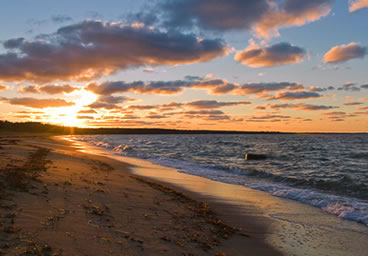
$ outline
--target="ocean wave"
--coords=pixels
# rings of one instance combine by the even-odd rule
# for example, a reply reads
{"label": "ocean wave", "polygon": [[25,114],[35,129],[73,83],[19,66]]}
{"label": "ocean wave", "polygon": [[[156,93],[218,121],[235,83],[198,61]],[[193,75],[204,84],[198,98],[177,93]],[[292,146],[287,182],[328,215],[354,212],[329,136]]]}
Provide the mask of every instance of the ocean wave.
{"label": "ocean wave", "polygon": [[[348,219],[368,225],[368,203],[366,199],[368,194],[368,189],[366,173],[362,172],[356,172],[360,162],[352,162],[353,155],[349,160],[341,161],[322,150],[316,157],[312,154],[299,156],[295,151],[298,147],[289,142],[294,151],[284,151],[264,152],[270,157],[265,161],[244,161],[244,145],[253,145],[254,152],[263,152],[265,147],[256,143],[244,143],[220,140],[210,142],[208,138],[201,142],[195,142],[193,135],[187,143],[183,137],[177,136],[171,136],[167,138],[163,136],[136,136],[117,136],[99,135],[97,136],[77,136],[76,140],[84,141],[96,146],[107,149],[113,153],[145,159],[160,165],[175,168],[180,172],[203,177],[225,183],[235,184],[266,192],[278,197],[294,200],[320,208],[341,218]],[[353,153],[357,157],[362,157],[366,153],[357,151]],[[318,145],[308,146],[318,153]],[[281,146],[286,147],[288,142],[283,141]],[[332,172],[322,168],[335,168]],[[358,175],[362,175],[362,178],[358,179]],[[207,146],[202,143],[209,143]]]}

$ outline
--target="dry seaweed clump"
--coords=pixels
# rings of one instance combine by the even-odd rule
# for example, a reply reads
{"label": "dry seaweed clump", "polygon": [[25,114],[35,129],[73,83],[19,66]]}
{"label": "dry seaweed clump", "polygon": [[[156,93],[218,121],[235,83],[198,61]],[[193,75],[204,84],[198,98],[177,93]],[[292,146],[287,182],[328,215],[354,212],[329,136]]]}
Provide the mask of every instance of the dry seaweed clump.
{"label": "dry seaweed clump", "polygon": [[28,151],[31,150],[27,158],[7,163],[3,168],[0,168],[0,223],[0,255],[8,255],[8,250],[11,249],[17,255],[51,255],[52,250],[49,246],[36,244],[35,242],[23,238],[22,229],[18,226],[17,226],[15,221],[18,214],[23,209],[21,208],[16,209],[17,205],[12,200],[12,195],[15,192],[27,192],[33,187],[32,182],[37,181],[42,172],[47,170],[46,166],[49,162],[46,158],[49,152],[49,149],[31,146],[24,149]]}
{"label": "dry seaweed clump", "polygon": [[161,237],[161,240],[171,243],[173,243],[180,247],[185,247],[189,244],[197,244],[198,247],[205,251],[215,248],[221,244],[223,240],[227,239],[236,232],[241,231],[238,229],[227,225],[222,222],[210,208],[207,203],[199,202],[188,197],[182,193],[176,191],[167,186],[146,180],[139,177],[131,177],[150,186],[168,195],[170,199],[179,202],[183,207],[182,211],[180,210],[169,213],[174,220],[171,226],[161,227],[160,231],[167,231],[168,235]]}
{"label": "dry seaweed clump", "polygon": [[0,172],[1,177],[3,185],[8,188],[13,190],[20,191],[28,191],[28,186],[31,181],[37,181],[39,176],[41,172],[45,172],[47,170],[46,165],[49,161],[45,160],[49,152],[49,149],[38,147],[36,151],[30,154],[25,163],[21,167],[10,165],[9,164],[4,168]]}

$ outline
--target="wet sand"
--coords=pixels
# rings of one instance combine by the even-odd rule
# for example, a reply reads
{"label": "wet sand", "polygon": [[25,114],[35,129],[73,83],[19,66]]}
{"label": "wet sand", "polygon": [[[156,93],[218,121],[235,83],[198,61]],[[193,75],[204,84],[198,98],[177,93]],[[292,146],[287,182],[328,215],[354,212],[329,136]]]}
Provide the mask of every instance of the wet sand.
{"label": "wet sand", "polygon": [[264,241],[269,245],[286,255],[367,255],[368,247],[368,227],[362,224],[342,219],[328,213],[320,209],[293,201],[275,197],[263,192],[236,185],[226,184],[191,175],[181,173],[174,169],[160,166],[138,159],[113,155],[109,152],[77,141],[75,145],[83,151],[95,152],[94,154],[103,155],[130,164],[130,168],[135,174],[164,183],[197,199],[208,202],[211,208],[229,225],[241,228],[257,241]]}
{"label": "wet sand", "polygon": [[[266,235],[272,223],[264,222],[263,218],[258,219],[257,215],[262,216],[260,209],[249,207],[250,214],[239,214],[235,207],[231,207],[223,202],[213,202],[208,205],[203,195],[137,175],[132,173],[133,165],[99,155],[91,149],[81,152],[77,145],[43,136],[0,135],[0,255],[189,255],[280,255],[280,253],[265,242]],[[146,173],[153,171],[152,166],[141,166],[140,170]],[[242,221],[235,221],[237,215]]]}

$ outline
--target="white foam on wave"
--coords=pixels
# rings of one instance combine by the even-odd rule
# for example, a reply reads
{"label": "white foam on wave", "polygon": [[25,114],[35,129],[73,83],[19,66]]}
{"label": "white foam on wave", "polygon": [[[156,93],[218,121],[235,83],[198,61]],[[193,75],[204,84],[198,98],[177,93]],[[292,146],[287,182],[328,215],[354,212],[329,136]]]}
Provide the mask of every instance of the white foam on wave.
{"label": "white foam on wave", "polygon": [[116,154],[141,158],[151,161],[153,163],[176,169],[180,172],[198,176],[225,183],[245,186],[257,190],[263,191],[275,196],[293,200],[320,208],[329,213],[337,216],[341,218],[350,220],[362,223],[368,226],[368,202],[362,200],[320,192],[312,189],[304,189],[291,187],[287,185],[259,179],[252,178],[246,175],[247,173],[242,170],[222,170],[216,169],[190,162],[163,157],[158,157],[143,155],[133,151],[128,145],[122,145],[114,146],[105,142],[93,140],[86,137],[82,138],[78,137],[77,140],[87,142],[90,144],[107,149]]}

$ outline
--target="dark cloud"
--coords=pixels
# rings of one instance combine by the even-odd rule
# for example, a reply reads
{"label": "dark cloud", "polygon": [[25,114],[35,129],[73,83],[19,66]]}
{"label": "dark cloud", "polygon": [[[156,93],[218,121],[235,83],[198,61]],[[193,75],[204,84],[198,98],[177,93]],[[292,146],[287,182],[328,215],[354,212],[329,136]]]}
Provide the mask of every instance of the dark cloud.
{"label": "dark cloud", "polygon": [[331,109],[338,108],[337,106],[316,105],[311,104],[297,103],[295,104],[271,104],[268,106],[272,109],[283,109],[287,108],[299,110],[304,111],[314,111],[327,110]]}
{"label": "dark cloud", "polygon": [[51,20],[55,23],[63,23],[68,22],[73,20],[72,18],[66,15],[53,15],[51,18]]}
{"label": "dark cloud", "polygon": [[345,102],[344,105],[349,106],[353,106],[365,104],[361,102]]}
{"label": "dark cloud", "polygon": [[86,80],[109,74],[116,71],[134,67],[149,65],[172,65],[194,63],[208,61],[227,53],[227,49],[222,40],[216,39],[200,39],[192,34],[185,34],[178,32],[164,32],[143,26],[95,21],[85,21],[80,23],[60,28],[55,34],[45,35],[39,40],[28,41],[23,39],[12,39],[7,41],[2,45],[10,51],[0,55],[0,80],[26,80],[37,81],[64,80]]}
{"label": "dark cloud", "polygon": [[305,88],[300,84],[287,82],[281,82],[279,83],[254,83],[244,84],[240,86],[236,90],[237,94],[240,95],[257,94],[269,92],[273,91],[286,90],[297,90]]}
{"label": "dark cloud", "polygon": [[129,97],[119,96],[100,96],[95,102],[85,107],[88,107],[94,109],[104,108],[105,109],[120,109],[121,107],[117,105],[126,102],[135,101],[135,99],[127,98]]}
{"label": "dark cloud", "polygon": [[346,112],[338,111],[333,111],[335,112],[330,112],[324,113],[324,115],[331,116],[345,116],[346,114]]}
{"label": "dark cloud", "polygon": [[353,83],[348,83],[344,84],[341,88],[340,86],[337,90],[342,91],[340,90],[349,91],[355,92],[360,91],[360,88],[358,87]]}
{"label": "dark cloud", "polygon": [[241,105],[245,105],[252,104],[249,102],[219,102],[215,100],[202,100],[200,101],[196,101],[185,104],[185,106],[197,109],[215,109],[223,107]]}
{"label": "dark cloud", "polygon": [[284,115],[280,115],[266,114],[268,115],[257,116],[253,116],[245,120],[248,122],[276,122],[287,121],[292,118],[291,117],[291,116]]}
{"label": "dark cloud", "polygon": [[359,86],[363,89],[368,89],[368,84],[366,84],[364,85]]}
{"label": "dark cloud", "polygon": [[154,119],[163,119],[168,117],[164,115],[160,115],[156,113],[150,113],[149,115],[145,116],[145,118]]}
{"label": "dark cloud", "polygon": [[183,115],[188,118],[193,118],[205,120],[209,121],[224,120],[230,120],[231,118],[222,111],[218,110],[199,110],[195,111],[186,111],[180,112],[177,114]]}
{"label": "dark cloud", "polygon": [[299,100],[303,99],[318,98],[322,96],[319,93],[307,91],[302,91],[292,92],[286,91],[288,92],[282,92],[278,93],[273,96],[266,96],[264,97],[268,100]]}
{"label": "dark cloud", "polygon": [[235,60],[247,66],[254,67],[270,67],[288,64],[293,64],[301,62],[304,59],[306,52],[303,48],[291,45],[290,43],[282,42],[284,43],[279,43],[272,46],[267,46],[263,48],[258,47],[246,49],[243,51],[239,51],[235,56]]}
{"label": "dark cloud", "polygon": [[364,58],[366,54],[367,56],[368,50],[367,52],[367,47],[363,47],[358,43],[352,42],[346,45],[341,45],[333,47],[324,55],[324,62],[327,63],[336,63],[345,62],[352,59],[359,58]]}
{"label": "dark cloud", "polygon": [[270,10],[270,6],[266,0],[199,0],[166,0],[159,6],[164,12],[165,25],[171,27],[190,28],[194,26],[197,26],[205,29],[218,30],[249,29]]}
{"label": "dark cloud", "polygon": [[20,47],[24,42],[26,40],[23,38],[13,38],[15,39],[10,39],[4,42],[3,43],[3,47],[7,49],[12,49]]}
{"label": "dark cloud", "polygon": [[313,86],[311,86],[307,88],[309,91],[318,92],[322,92],[330,90],[334,90],[335,88],[331,86],[330,86],[326,88],[317,87]]}
{"label": "dark cloud", "polygon": [[[283,1],[267,0],[167,0],[163,0],[154,10],[155,14],[160,13],[163,20],[163,25],[170,28],[179,29],[190,29],[194,27],[203,29],[219,31],[238,30],[250,30],[256,32],[257,35],[263,37],[269,37],[273,35],[278,35],[278,29],[282,27],[296,26],[300,26],[306,23],[315,21],[326,15],[330,12],[333,0],[314,0],[310,1],[298,0],[287,0]],[[142,22],[149,21],[153,20],[147,18],[146,12],[142,12]]]}
{"label": "dark cloud", "polygon": [[266,106],[256,106],[252,109],[257,110],[266,110],[267,109]]}
{"label": "dark cloud", "polygon": [[96,119],[92,116],[79,115],[78,114],[77,119],[84,119],[91,120]]}
{"label": "dark cloud", "polygon": [[1,100],[13,105],[21,105],[26,107],[37,108],[44,109],[42,108],[61,107],[66,107],[76,105],[72,102],[68,102],[63,99],[56,98],[54,99],[38,99],[29,97],[25,97],[23,98],[1,98]]}
{"label": "dark cloud", "polygon": [[230,94],[241,95],[258,94],[275,91],[284,90],[292,90],[290,91],[304,89],[303,85],[296,83],[287,82],[263,83],[252,83],[240,85],[230,83],[222,79],[212,79],[202,78],[198,80],[194,79],[187,80],[159,81],[143,82],[145,81],[136,81],[128,83],[123,81],[109,81],[101,84],[93,83],[89,84],[86,89],[100,95],[109,95],[117,93],[134,92],[140,94],[161,94],[168,95],[181,93],[185,88],[200,89],[204,89],[208,90],[210,94]]}

